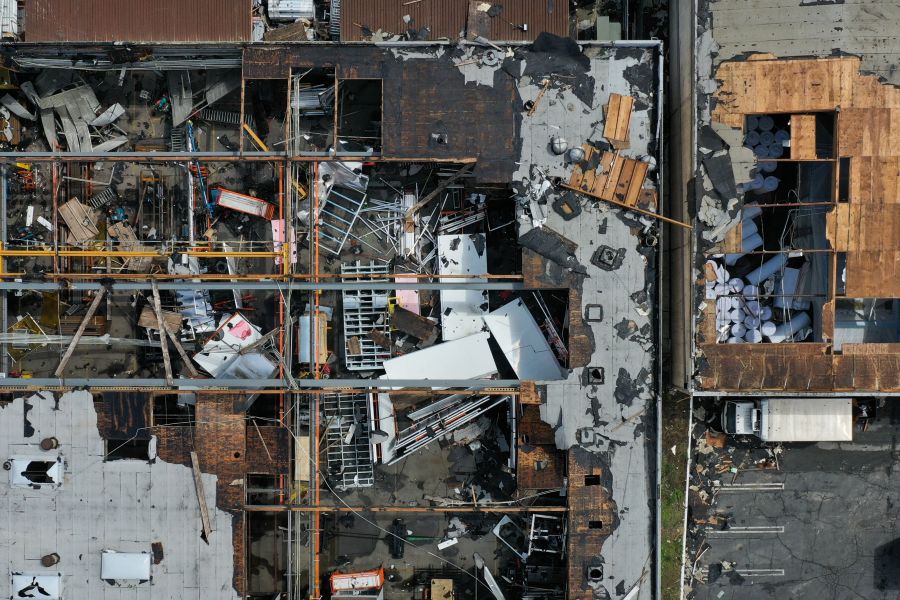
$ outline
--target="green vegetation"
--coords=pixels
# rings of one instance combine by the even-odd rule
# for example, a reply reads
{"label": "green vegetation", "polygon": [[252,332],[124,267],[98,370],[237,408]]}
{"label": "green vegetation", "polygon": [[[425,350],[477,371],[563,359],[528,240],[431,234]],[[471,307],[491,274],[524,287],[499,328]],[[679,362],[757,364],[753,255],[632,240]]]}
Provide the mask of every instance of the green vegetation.
{"label": "green vegetation", "polygon": [[[679,600],[680,576],[683,562],[682,545],[685,493],[687,431],[689,416],[689,398],[680,394],[666,394],[661,410],[663,427],[662,437],[661,512],[661,537],[662,541],[661,556],[661,582],[662,600]],[[674,456],[671,450],[675,447]]]}

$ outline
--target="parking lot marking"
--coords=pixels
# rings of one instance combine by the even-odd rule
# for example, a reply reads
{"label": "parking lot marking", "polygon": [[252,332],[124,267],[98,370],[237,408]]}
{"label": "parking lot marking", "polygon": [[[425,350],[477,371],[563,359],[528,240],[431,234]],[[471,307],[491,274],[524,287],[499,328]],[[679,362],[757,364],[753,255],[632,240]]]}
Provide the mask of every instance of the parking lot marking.
{"label": "parking lot marking", "polygon": [[[784,569],[743,569],[739,568],[734,571],[742,577],[781,577],[786,575]],[[698,570],[700,575],[705,579],[708,577],[709,571],[708,567],[703,567]]]}
{"label": "parking lot marking", "polygon": [[724,530],[710,529],[707,534],[718,536],[736,535],[773,533],[776,534],[784,533],[784,526],[734,526]]}
{"label": "parking lot marking", "polygon": [[716,488],[720,493],[725,492],[751,492],[774,491],[784,491],[784,483],[738,483],[736,484],[725,484],[721,485]]}
{"label": "parking lot marking", "polygon": [[779,577],[785,575],[784,569],[736,569],[736,572],[743,577]]}

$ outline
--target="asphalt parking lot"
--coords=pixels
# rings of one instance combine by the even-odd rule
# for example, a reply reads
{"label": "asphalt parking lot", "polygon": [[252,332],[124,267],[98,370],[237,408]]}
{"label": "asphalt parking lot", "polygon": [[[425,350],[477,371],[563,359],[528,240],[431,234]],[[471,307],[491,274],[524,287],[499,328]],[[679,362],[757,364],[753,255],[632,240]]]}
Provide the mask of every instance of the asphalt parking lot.
{"label": "asphalt parking lot", "polygon": [[857,427],[853,443],[783,444],[779,452],[753,438],[713,438],[708,445],[704,420],[714,427],[712,404],[704,404],[695,414],[695,447],[691,467],[690,518],[687,554],[688,566],[695,574],[690,586],[692,597],[705,600],[782,599],[900,599],[900,452],[900,406],[887,402],[869,422],[866,432]]}

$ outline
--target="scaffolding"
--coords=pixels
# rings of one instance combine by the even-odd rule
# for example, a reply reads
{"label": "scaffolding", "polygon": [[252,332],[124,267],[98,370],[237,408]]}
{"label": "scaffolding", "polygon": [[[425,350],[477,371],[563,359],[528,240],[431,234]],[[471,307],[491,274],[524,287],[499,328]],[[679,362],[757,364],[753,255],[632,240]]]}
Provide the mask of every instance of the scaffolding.
{"label": "scaffolding", "polygon": [[[391,357],[390,351],[375,341],[374,337],[390,341],[390,329],[388,315],[388,292],[383,290],[348,289],[342,291],[343,307],[343,326],[345,342],[345,367],[353,371],[370,371],[382,369],[383,362]],[[371,260],[367,265],[358,261],[351,264],[342,264],[341,269],[344,281],[372,281],[371,275],[389,275],[389,266],[385,263],[379,264]]]}
{"label": "scaffolding", "polygon": [[374,483],[374,466],[370,441],[369,420],[369,405],[366,394],[333,393],[322,395],[322,417],[324,426],[325,456],[327,475],[342,490],[353,488],[371,487]]}

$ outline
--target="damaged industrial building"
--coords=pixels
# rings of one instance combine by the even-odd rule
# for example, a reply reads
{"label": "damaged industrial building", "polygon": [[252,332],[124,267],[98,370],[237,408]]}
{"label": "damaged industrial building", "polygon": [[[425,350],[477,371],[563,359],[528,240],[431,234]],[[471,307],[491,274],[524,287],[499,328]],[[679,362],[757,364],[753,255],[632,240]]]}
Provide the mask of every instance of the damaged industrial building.
{"label": "damaged industrial building", "polygon": [[5,37],[0,74],[0,388],[0,447],[9,480],[0,487],[8,517],[0,528],[9,576],[0,577],[0,596],[55,598],[625,598],[657,598],[657,402],[660,383],[660,276],[666,226],[687,227],[663,215],[661,42],[632,40],[634,18],[596,14],[564,1],[455,2],[255,1],[160,3],[58,0],[0,4]]}
{"label": "damaged industrial building", "polygon": [[[891,35],[900,17],[896,2],[746,2],[702,1],[673,13],[673,47],[683,59],[671,74],[672,90],[680,99],[674,119],[681,123],[669,164],[674,189],[685,190],[675,212],[695,225],[693,240],[674,230],[672,244],[680,244],[680,313],[673,317],[673,380],[692,396],[687,457],[686,526],[681,592],[684,598],[807,598],[830,597],[891,598],[897,595],[896,531],[883,525],[894,519],[896,398],[900,392],[900,219],[897,126],[900,49]],[[876,515],[879,522],[870,525],[862,515]]]}

